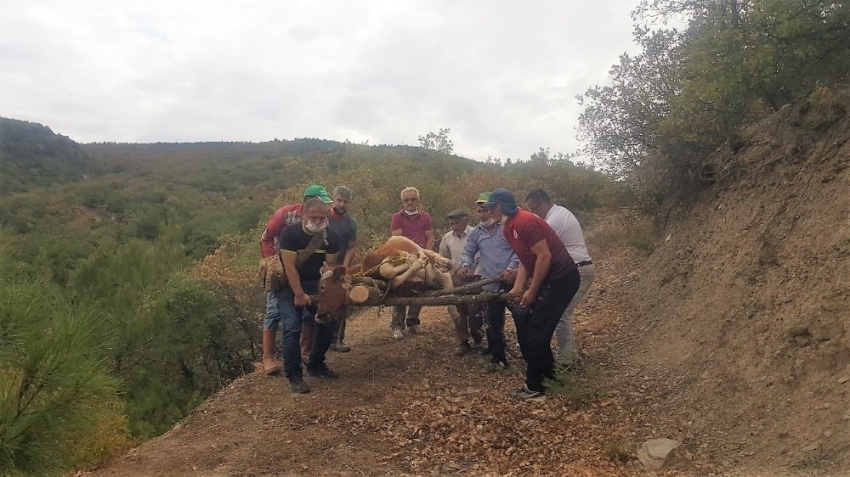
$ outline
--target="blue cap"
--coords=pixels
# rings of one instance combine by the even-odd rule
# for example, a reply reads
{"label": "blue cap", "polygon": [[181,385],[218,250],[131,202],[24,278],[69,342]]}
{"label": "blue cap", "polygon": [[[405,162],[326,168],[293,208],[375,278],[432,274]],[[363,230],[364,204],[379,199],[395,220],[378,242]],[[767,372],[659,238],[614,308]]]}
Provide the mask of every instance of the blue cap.
{"label": "blue cap", "polygon": [[483,208],[491,209],[499,203],[502,207],[502,212],[507,215],[514,215],[518,209],[514,195],[506,189],[500,188],[490,193],[488,202],[481,204]]}

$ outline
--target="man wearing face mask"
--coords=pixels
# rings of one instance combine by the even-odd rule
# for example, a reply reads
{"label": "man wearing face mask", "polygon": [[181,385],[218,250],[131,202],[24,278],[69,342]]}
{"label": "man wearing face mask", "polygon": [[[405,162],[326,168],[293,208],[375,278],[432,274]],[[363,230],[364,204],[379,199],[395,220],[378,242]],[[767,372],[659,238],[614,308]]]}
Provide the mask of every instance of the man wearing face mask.
{"label": "man wearing face mask", "polygon": [[[519,261],[510,244],[504,236],[502,225],[496,222],[491,211],[481,206],[489,200],[489,192],[482,192],[476,203],[480,223],[470,232],[462,255],[461,266],[457,273],[460,278],[471,277],[477,254],[479,264],[477,272],[484,279],[502,275],[504,283],[493,283],[483,287],[484,291],[497,292],[506,291],[515,278]],[[500,300],[486,303],[485,318],[487,325],[487,351],[491,358],[487,369],[490,373],[508,368],[505,345],[504,328],[506,304]]]}
{"label": "man wearing face mask", "polygon": [[[329,212],[329,230],[335,233],[340,240],[340,245],[337,264],[349,268],[356,252],[357,240],[357,222],[348,212],[347,207],[353,196],[352,190],[345,186],[337,186],[332,193],[333,204]],[[331,349],[340,352],[348,352],[351,348],[344,343],[346,322],[347,317],[340,322],[331,345]]]}
{"label": "man wearing face mask", "polygon": [[[414,187],[407,187],[401,191],[402,209],[393,214],[391,221],[391,229],[392,235],[407,237],[422,248],[431,250],[434,244],[433,225],[430,215],[420,209],[420,191]],[[407,307],[403,306],[393,306],[391,327],[394,339],[403,339],[405,326],[409,333],[418,333],[420,324],[419,315],[422,306],[413,306]]]}
{"label": "man wearing face mask", "polygon": [[515,283],[509,293],[515,296],[520,305],[527,308],[528,312],[520,317],[514,315],[521,352],[527,364],[525,385],[514,393],[514,397],[523,400],[543,397],[545,391],[543,385],[545,379],[554,377],[554,358],[550,348],[550,344],[555,328],[568,305],[579,288],[580,278],[577,266],[554,231],[544,220],[532,213],[518,208],[513,194],[504,188],[491,192],[489,199],[482,207],[492,210],[495,219],[503,224],[505,237],[518,257],[520,262]]}
{"label": "man wearing face mask", "polygon": [[[275,211],[268,222],[261,239],[261,253],[263,258],[270,257],[278,253],[278,241],[281,231],[287,226],[301,221],[303,203],[297,203],[282,207]],[[278,374],[281,370],[281,366],[275,362],[275,335],[280,322],[280,317],[275,293],[267,293],[266,314],[264,319],[262,340],[263,350],[263,366],[265,374],[270,375]],[[304,201],[315,197],[327,204],[332,202],[324,187],[316,183],[307,187],[304,193]]]}
{"label": "man wearing face mask", "polygon": [[[330,268],[336,267],[340,239],[332,232],[327,230],[328,221],[326,205],[321,199],[313,198],[304,202],[302,223],[289,225],[282,230],[278,240],[287,280],[287,285],[275,292],[278,302],[281,323],[283,327],[282,342],[284,371],[289,381],[291,391],[298,394],[309,393],[309,387],[304,383],[302,373],[302,355],[299,343],[303,322],[315,318],[316,307],[312,306],[310,296],[317,294],[323,264]],[[326,353],[330,346],[334,331],[332,323],[314,324],[315,336],[306,367],[307,373],[312,376],[334,379],[339,376],[325,365]],[[310,252],[310,244],[316,234],[324,236],[322,245]],[[297,261],[299,253],[311,253],[299,266]]]}

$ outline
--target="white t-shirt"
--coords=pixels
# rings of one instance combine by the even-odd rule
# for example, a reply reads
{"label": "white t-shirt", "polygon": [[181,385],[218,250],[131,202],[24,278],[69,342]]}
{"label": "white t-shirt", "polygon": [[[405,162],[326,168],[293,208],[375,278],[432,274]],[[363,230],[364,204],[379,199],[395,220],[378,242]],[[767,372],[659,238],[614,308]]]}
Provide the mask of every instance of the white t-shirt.
{"label": "white t-shirt", "polygon": [[546,215],[545,220],[554,230],[566,248],[570,255],[576,263],[592,260],[589,256],[581,227],[578,221],[572,212],[561,206],[553,205]]}

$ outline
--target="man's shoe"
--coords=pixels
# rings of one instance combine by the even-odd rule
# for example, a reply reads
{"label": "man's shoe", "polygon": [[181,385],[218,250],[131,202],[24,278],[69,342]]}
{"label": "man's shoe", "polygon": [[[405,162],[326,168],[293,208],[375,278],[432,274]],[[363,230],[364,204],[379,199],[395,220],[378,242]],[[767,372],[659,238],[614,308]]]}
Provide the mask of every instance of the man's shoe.
{"label": "man's shoe", "polygon": [[310,392],[309,388],[303,380],[302,376],[294,376],[289,378],[289,383],[290,389],[293,393],[298,394],[305,394]]}
{"label": "man's shoe", "polygon": [[486,369],[488,373],[494,373],[502,371],[507,370],[509,367],[508,363],[504,360],[492,359],[488,364]]}
{"label": "man's shoe", "polygon": [[335,372],[330,369],[324,364],[315,366],[307,365],[306,370],[307,374],[311,376],[316,377],[331,379],[338,379],[339,375]]}
{"label": "man's shoe", "polygon": [[470,346],[466,341],[458,346],[454,353],[455,358],[456,357],[461,357],[467,354],[472,350]]}
{"label": "man's shoe", "polygon": [[397,328],[393,330],[392,334],[392,338],[395,339],[402,339],[404,338],[404,334],[402,330],[399,328]]}
{"label": "man's shoe", "polygon": [[413,325],[407,327],[408,332],[412,334],[415,334],[420,332],[420,329],[419,325]]}
{"label": "man's shoe", "polygon": [[543,391],[534,391],[529,389],[526,385],[521,388],[514,393],[514,397],[519,400],[540,400],[545,399],[545,395]]}
{"label": "man's shoe", "polygon": [[331,350],[342,353],[346,353],[351,351],[351,347],[341,342],[337,343],[333,343],[330,348]]}

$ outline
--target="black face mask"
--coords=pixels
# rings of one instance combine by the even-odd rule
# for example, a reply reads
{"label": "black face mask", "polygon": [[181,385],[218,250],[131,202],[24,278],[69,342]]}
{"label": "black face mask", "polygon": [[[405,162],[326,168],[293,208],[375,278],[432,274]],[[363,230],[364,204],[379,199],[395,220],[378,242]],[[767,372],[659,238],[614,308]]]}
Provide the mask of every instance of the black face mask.
{"label": "black face mask", "polygon": [[333,207],[334,212],[338,215],[344,215],[348,212],[347,211],[346,209],[342,209],[342,210],[336,207]]}

